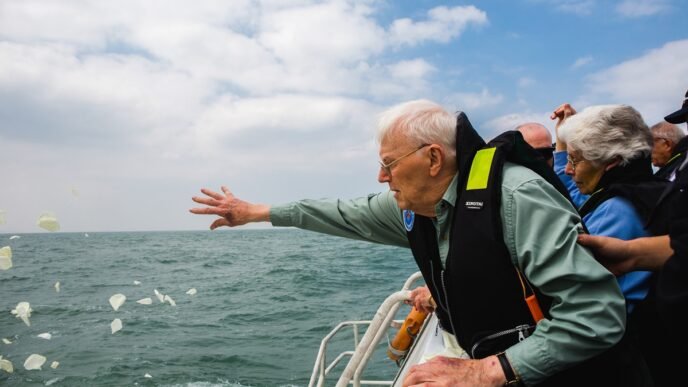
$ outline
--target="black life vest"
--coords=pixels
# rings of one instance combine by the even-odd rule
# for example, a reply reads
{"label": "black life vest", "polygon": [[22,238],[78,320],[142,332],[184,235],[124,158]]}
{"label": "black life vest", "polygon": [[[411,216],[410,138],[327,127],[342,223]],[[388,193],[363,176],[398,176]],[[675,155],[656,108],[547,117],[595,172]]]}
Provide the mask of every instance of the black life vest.
{"label": "black life vest", "polygon": [[622,197],[629,200],[638,213],[645,224],[645,228],[653,235],[660,235],[667,234],[670,215],[669,211],[656,208],[660,198],[669,185],[667,180],[661,179],[652,174],[651,162],[649,157],[635,159],[625,166],[618,166],[611,169],[604,174],[594,192],[583,204],[579,210],[581,218],[592,212],[605,201],[614,197]]}
{"label": "black life vest", "polygon": [[[503,163],[510,161],[529,167],[549,182],[563,195],[568,198],[568,192],[551,168],[523,139],[519,132],[512,131],[504,133],[486,145],[463,113],[459,113],[457,121],[457,201],[454,209],[449,251],[445,268],[441,262],[435,227],[431,218],[416,215],[413,227],[407,234],[413,255],[438,306],[435,311],[443,329],[455,335],[459,344],[473,358],[482,358],[501,352],[531,334],[537,325],[524,299],[525,285],[521,281],[503,239],[500,209]],[[611,349],[568,370],[560,372],[541,385],[570,386],[585,384],[592,386],[625,385],[640,386],[652,385],[645,378],[646,368],[637,364],[640,355],[623,340]],[[537,297],[546,318],[552,300],[531,287]]]}
{"label": "black life vest", "polygon": [[676,145],[672,152],[671,157],[667,162],[667,164],[662,167],[655,172],[655,176],[662,179],[669,180],[673,172],[682,164],[686,157],[686,152],[688,149],[688,136],[681,139]]}

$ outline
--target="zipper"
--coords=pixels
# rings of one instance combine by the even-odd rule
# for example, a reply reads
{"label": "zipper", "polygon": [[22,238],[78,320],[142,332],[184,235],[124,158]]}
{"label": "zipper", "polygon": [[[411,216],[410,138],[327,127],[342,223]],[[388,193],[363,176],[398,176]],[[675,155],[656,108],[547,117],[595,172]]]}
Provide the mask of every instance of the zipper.
{"label": "zipper", "polygon": [[518,332],[518,342],[522,341],[531,334],[529,334],[528,329],[531,327],[527,324],[522,324],[524,325],[519,325],[513,328],[497,332],[484,337],[476,342],[471,349],[471,357],[475,359],[474,352],[479,346],[486,341],[490,340],[506,335]]}
{"label": "zipper", "polygon": [[[447,313],[452,333],[456,338],[457,332],[454,325],[448,299],[448,295],[446,289],[444,277],[445,271],[444,269],[440,271],[441,288],[445,303],[443,304],[442,300],[436,300],[439,306]],[[432,276],[433,285],[435,289],[439,291],[440,288],[437,285],[435,281],[433,261],[429,260],[430,264]],[[458,342],[458,336],[457,339]]]}

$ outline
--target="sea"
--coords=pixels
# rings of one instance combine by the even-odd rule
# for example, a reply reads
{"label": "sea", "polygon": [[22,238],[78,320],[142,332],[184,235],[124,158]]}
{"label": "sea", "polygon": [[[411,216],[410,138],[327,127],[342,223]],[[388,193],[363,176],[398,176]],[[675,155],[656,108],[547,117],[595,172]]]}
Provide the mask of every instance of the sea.
{"label": "sea", "polygon": [[[417,269],[409,250],[293,229],[265,229],[227,229],[220,231],[49,233],[21,234],[0,234],[0,247],[11,246],[13,267],[0,273],[0,356],[13,363],[13,374],[0,370],[0,386],[187,386],[192,387],[307,386],[322,339],[341,321],[370,320],[386,297],[397,291]],[[385,356],[387,341],[382,340],[363,376],[367,380],[392,380],[398,369],[396,364]],[[339,352],[353,349],[353,331],[344,329],[328,347],[327,359],[332,361]],[[21,302],[29,302],[31,309],[30,327],[10,312]],[[34,353],[47,358],[40,370],[25,370],[24,361]],[[116,311],[108,300],[117,293],[127,297]],[[120,318],[123,328],[112,334],[111,323]],[[155,291],[172,299],[176,305],[158,300]],[[403,319],[410,310],[403,304],[396,318]],[[149,297],[154,302],[146,306],[135,301]],[[326,385],[334,385],[337,378],[328,378]],[[37,336],[49,332],[51,339]],[[345,360],[334,371],[344,369]]]}

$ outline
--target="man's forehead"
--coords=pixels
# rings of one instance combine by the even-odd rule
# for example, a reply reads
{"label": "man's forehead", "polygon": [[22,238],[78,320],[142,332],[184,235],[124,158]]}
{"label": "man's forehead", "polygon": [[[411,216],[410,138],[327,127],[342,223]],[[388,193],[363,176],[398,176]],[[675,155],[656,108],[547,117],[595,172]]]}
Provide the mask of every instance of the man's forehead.
{"label": "man's forehead", "polygon": [[389,132],[386,136],[381,139],[380,144],[380,154],[392,151],[409,143],[409,138],[398,130]]}

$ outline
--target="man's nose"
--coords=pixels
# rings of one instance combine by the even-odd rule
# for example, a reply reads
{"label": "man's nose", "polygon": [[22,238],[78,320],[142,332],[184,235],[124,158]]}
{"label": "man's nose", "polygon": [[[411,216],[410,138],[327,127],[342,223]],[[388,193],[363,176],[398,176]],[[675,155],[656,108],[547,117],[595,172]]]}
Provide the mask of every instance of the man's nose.
{"label": "man's nose", "polygon": [[384,169],[385,168],[380,167],[379,169],[378,178],[378,182],[381,183],[385,183],[389,182],[391,177],[388,175]]}

